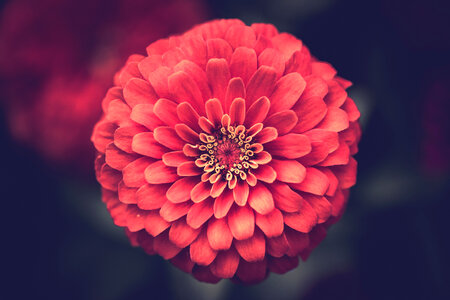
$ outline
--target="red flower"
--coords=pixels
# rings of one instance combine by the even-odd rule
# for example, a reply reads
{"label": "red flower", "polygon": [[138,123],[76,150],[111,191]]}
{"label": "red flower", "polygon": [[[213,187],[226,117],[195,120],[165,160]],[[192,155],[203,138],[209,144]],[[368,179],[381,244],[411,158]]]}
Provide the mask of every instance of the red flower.
{"label": "red flower", "polygon": [[5,7],[0,18],[0,87],[9,125],[14,138],[34,148],[50,161],[65,165],[71,164],[84,170],[91,170],[94,153],[89,138],[93,126],[101,114],[100,104],[102,96],[110,85],[114,73],[123,63],[130,53],[143,50],[148,42],[175,33],[181,32],[204,19],[205,13],[200,0],[195,1],[173,0],[162,1],[154,0],[129,1],[123,0],[81,0],[77,1],[65,0],[11,0]]}
{"label": "red flower", "polygon": [[223,277],[251,283],[263,280],[269,272],[283,273],[297,266],[299,254],[304,260],[325,235],[325,229],[342,215],[348,196],[348,189],[355,183],[356,163],[352,156],[356,152],[360,133],[358,109],[344,91],[351,83],[337,76],[330,64],[315,60],[301,41],[286,33],[280,33],[269,23],[246,26],[239,20],[219,20],[198,26],[184,34],[155,42],[147,47],[147,56],[133,55],[115,78],[116,86],[109,90],[103,102],[104,117],[95,125],[92,140],[99,153],[96,162],[97,177],[103,188],[103,199],[115,223],[125,228],[133,245],[139,245],[149,254],[156,253],[202,281],[217,282]]}

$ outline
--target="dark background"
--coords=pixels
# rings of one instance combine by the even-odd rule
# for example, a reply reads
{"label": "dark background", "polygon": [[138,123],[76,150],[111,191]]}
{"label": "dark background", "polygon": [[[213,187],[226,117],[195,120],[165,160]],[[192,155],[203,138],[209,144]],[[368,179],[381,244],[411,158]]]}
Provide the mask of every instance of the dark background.
{"label": "dark background", "polygon": [[100,193],[93,177],[80,179],[47,164],[34,152],[17,144],[9,134],[3,111],[0,121],[0,194],[2,230],[2,271],[6,280],[0,292],[6,295],[2,299],[139,299],[411,299],[450,299],[450,240],[448,223],[450,210],[449,187],[449,156],[450,70],[450,10],[447,1],[390,0],[378,1],[337,0],[286,0],[274,1],[229,0],[208,2],[212,18],[241,18],[248,24],[255,22],[268,22],[299,37],[317,58],[332,63],[341,76],[355,82],[349,92],[361,110],[363,131],[358,160],[358,183],[352,190],[347,210],[341,222],[332,227],[325,240],[299,268],[285,275],[271,275],[267,281],[252,287],[239,286],[226,281],[218,285],[201,284],[172,267],[160,257],[147,255],[140,249],[130,247],[121,229],[114,227],[100,199]]}

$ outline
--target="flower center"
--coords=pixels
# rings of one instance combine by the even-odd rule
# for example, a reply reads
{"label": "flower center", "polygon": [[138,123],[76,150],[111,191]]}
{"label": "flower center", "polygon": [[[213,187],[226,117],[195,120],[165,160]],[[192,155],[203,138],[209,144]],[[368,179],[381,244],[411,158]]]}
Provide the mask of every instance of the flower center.
{"label": "flower center", "polygon": [[246,180],[249,168],[256,169],[259,165],[251,160],[254,155],[253,145],[251,144],[252,140],[252,136],[247,136],[245,127],[243,125],[222,127],[213,134],[209,135],[204,133],[200,133],[200,139],[202,143],[199,145],[199,149],[202,153],[196,161],[196,165],[203,168],[204,172],[202,179],[214,182],[222,177],[228,181],[236,181],[238,177],[242,180]]}

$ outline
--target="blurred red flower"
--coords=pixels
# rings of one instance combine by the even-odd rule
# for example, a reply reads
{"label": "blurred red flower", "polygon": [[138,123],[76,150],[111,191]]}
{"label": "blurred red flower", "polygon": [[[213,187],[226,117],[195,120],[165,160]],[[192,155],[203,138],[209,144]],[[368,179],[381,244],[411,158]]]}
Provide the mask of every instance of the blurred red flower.
{"label": "blurred red flower", "polygon": [[102,103],[104,115],[94,128],[92,140],[99,154],[96,160],[97,178],[103,188],[103,199],[116,225],[124,227],[133,245],[139,245],[149,254],[156,253],[202,281],[216,282],[223,278],[252,283],[263,280],[269,272],[283,273],[297,266],[299,254],[304,260],[325,235],[327,227],[336,221],[343,212],[350,188],[356,181],[356,162],[353,157],[360,137],[359,112],[345,90],[351,83],[336,76],[336,72],[330,64],[314,59],[301,41],[286,33],[279,33],[271,24],[255,24],[246,27],[240,20],[219,20],[200,25],[182,35],[160,40],[147,47],[147,56],[133,55],[115,78],[115,86],[109,90]]}
{"label": "blurred red flower", "polygon": [[168,35],[181,32],[201,21],[205,20],[206,13],[202,0],[191,1],[175,0],[140,0],[136,1],[114,0],[83,0],[79,1],[59,0],[11,0],[3,9],[0,24],[0,89],[2,93],[2,101],[13,136],[20,141],[36,149],[42,155],[51,161],[66,165],[70,164],[90,171],[94,152],[89,142],[89,137],[93,126],[101,114],[100,100],[110,85],[113,74],[125,61],[129,54],[141,51],[149,42]]}

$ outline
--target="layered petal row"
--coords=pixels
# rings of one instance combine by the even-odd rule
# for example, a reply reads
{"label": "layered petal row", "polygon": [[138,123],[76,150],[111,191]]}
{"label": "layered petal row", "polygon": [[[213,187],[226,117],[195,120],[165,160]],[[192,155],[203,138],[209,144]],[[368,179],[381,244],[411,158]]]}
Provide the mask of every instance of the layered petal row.
{"label": "layered petal row", "polygon": [[255,24],[248,26],[238,20],[217,20],[200,25],[182,35],[160,40],[147,46],[147,56],[132,56],[115,77],[115,87],[109,90],[103,102],[104,115],[94,129],[92,140],[98,152],[96,163],[97,178],[103,189],[103,199],[116,225],[124,227],[133,245],[140,245],[148,254],[158,254],[201,281],[216,282],[224,278],[247,283],[260,282],[271,272],[284,273],[296,267],[300,257],[304,260],[325,236],[327,228],[342,216],[349,194],[349,188],[355,184],[357,163],[354,158],[361,133],[358,121],[359,111],[345,90],[352,84],[340,77],[330,64],[316,60],[301,41],[286,33],[279,33],[271,24]]}

